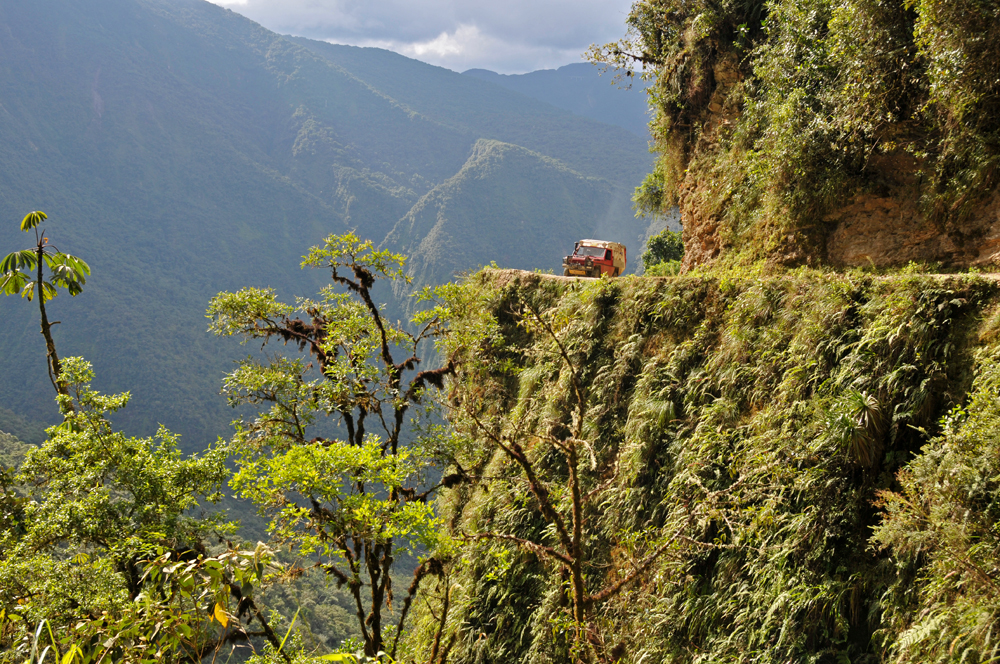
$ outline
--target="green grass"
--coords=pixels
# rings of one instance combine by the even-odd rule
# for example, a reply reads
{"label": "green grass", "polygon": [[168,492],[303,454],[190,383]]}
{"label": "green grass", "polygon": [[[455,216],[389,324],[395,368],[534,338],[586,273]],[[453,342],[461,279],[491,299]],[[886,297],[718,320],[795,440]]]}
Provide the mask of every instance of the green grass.
{"label": "green grass", "polygon": [[[596,470],[580,468],[596,495],[587,522],[591,584],[599,588],[661,537],[680,537],[647,576],[595,610],[593,629],[606,656],[623,643],[623,661],[777,662],[880,661],[887,653],[900,661],[959,661],[961,652],[949,653],[945,635],[978,661],[993,651],[997,627],[993,586],[953,554],[967,550],[982,571],[995,564],[995,476],[992,431],[998,424],[993,394],[997,285],[975,275],[841,275],[802,270],[778,276],[722,274],[652,280],[629,278],[580,284],[486,271],[472,277],[465,285],[481,304],[457,315],[456,329],[481,329],[487,316],[499,335],[494,341],[458,347],[463,368],[455,396],[480,399],[482,417],[520,435],[543,475],[558,486],[567,469],[537,438],[569,417],[569,384],[550,338],[527,333],[516,312],[529,304],[548,311],[584,380],[588,403],[585,435],[596,451]],[[569,643],[562,631],[568,592],[557,574],[532,554],[502,543],[468,543],[454,561],[454,625],[458,633],[453,661],[556,661]],[[473,480],[447,492],[438,504],[455,532],[492,530],[546,541],[545,522],[518,471],[482,438],[472,435],[460,458]],[[939,489],[943,456],[974,469],[955,476],[955,490]],[[416,641],[430,633],[433,620],[428,613]],[[951,525],[959,512],[970,527]],[[960,440],[976,441],[947,452]]]}

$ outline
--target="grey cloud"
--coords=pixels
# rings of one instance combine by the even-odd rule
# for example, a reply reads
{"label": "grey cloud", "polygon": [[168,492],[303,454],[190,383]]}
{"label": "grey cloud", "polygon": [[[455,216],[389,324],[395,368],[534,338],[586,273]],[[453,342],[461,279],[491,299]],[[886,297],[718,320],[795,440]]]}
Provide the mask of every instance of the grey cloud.
{"label": "grey cloud", "polygon": [[592,43],[614,40],[623,35],[631,0],[394,0],[214,0],[276,31],[349,44],[382,46],[425,61],[459,70],[481,67],[508,73],[557,66],[580,60],[581,53]]}

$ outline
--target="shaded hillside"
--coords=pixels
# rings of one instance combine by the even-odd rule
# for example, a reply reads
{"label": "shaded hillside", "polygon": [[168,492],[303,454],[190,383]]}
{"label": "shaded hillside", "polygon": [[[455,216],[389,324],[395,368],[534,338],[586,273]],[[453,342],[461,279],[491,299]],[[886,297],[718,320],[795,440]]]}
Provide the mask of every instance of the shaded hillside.
{"label": "shaded hillside", "polygon": [[[298,271],[300,254],[326,234],[351,228],[380,242],[426,193],[461,170],[478,138],[497,138],[521,144],[628,191],[649,165],[645,148],[620,129],[595,123],[458,74],[438,79],[437,69],[398,57],[393,62],[433,105],[394,95],[391,84],[368,75],[385,65],[338,64],[227,10],[200,0],[45,0],[29,3],[0,1],[0,254],[23,246],[24,237],[15,226],[27,211],[40,208],[50,214],[50,234],[60,249],[86,258],[95,271],[82,296],[53,301],[57,344],[62,355],[83,354],[94,363],[104,391],[134,391],[129,422],[149,433],[159,421],[182,433],[194,448],[224,431],[231,415],[216,392],[231,358],[204,334],[203,308],[214,293],[248,284],[273,286],[285,293],[314,292],[319,277]],[[7,297],[0,304],[0,331],[7,343],[0,365],[0,405],[37,421],[54,415],[34,309]],[[623,205],[621,221],[643,232]],[[547,211],[550,200],[539,191],[536,208]],[[519,241],[532,240],[533,229],[517,229]]]}
{"label": "shaded hillside", "polygon": [[619,126],[644,139],[650,138],[648,126],[650,120],[645,92],[647,84],[635,78],[630,89],[620,89],[612,80],[615,72],[601,73],[600,69],[588,63],[574,63],[552,70],[542,70],[521,74],[505,75],[482,69],[469,69],[462,74],[496,84],[547,103],[570,111],[577,115]]}
{"label": "shaded hillside", "polygon": [[556,91],[551,98],[541,100],[514,90],[410,59],[387,50],[339,45],[300,38],[291,38],[297,43],[341,67],[414,111],[439,120],[467,135],[512,143],[563,161],[571,168],[589,176],[597,176],[634,188],[653,159],[644,155],[647,141],[607,121],[599,122],[567,112],[566,105],[552,102],[569,97]]}
{"label": "shaded hillside", "polygon": [[0,468],[15,468],[19,466],[24,456],[31,447],[24,443],[11,434],[0,431]]}
{"label": "shaded hillside", "polygon": [[[634,230],[622,222],[631,209],[627,194],[605,180],[585,177],[557,161],[520,147],[495,141],[480,140],[476,145],[468,161],[457,174],[428,192],[397,225],[386,241],[410,257],[410,271],[419,283],[444,283],[470,267],[491,262],[520,269],[561,270],[561,258],[572,250],[574,240],[592,236],[638,245]],[[546,207],[538,204],[542,199],[550,202]]]}
{"label": "shaded hillside", "polygon": [[[997,365],[997,282],[976,276],[839,276],[806,271],[765,279],[731,272],[723,277],[582,281],[487,269],[472,277],[457,295],[451,348],[461,371],[454,385],[451,418],[462,444],[454,470],[462,478],[439,502],[443,518],[463,544],[452,560],[447,626],[440,638],[454,640],[450,662],[575,662],[569,568],[557,556],[577,556],[564,545],[575,523],[582,529],[580,556],[590,601],[584,631],[588,647],[604,662],[865,662],[988,661],[1000,652],[995,582],[998,546]],[[429,647],[441,619],[443,591],[438,591],[415,633],[416,648]],[[573,517],[574,495],[580,495],[580,518]]]}

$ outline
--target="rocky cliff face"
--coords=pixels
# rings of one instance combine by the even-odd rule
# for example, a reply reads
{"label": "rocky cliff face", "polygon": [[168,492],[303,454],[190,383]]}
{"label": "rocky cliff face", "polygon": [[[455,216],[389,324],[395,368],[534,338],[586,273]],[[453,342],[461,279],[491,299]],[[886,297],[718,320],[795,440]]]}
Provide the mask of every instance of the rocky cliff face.
{"label": "rocky cliff face", "polygon": [[[934,219],[920,206],[920,193],[912,183],[916,178],[915,171],[902,166],[892,177],[906,183],[892,188],[884,194],[858,193],[828,212],[812,227],[781,236],[770,254],[772,262],[787,266],[825,264],[840,268],[876,266],[880,268],[905,265],[911,262],[940,264],[944,268],[989,267],[1000,265],[1000,194],[995,194],[961,218]],[[692,181],[682,189],[680,203],[685,245],[684,270],[712,264],[728,249],[737,248],[723,238],[725,225],[705,202],[705,194],[712,184]]]}
{"label": "rocky cliff face", "polygon": [[873,160],[872,169],[879,178],[890,183],[883,195],[868,193],[857,194],[844,204],[830,211],[823,219],[826,260],[837,267],[872,265],[880,267],[905,264],[912,261],[938,263],[948,267],[991,266],[1000,263],[1000,195],[994,193],[963,216],[947,215],[940,219],[931,218],[920,205],[919,166],[915,160],[904,155]]}
{"label": "rocky cliff face", "polygon": [[[762,249],[772,263],[789,266],[824,264],[840,268],[864,266],[886,267],[906,265],[911,262],[940,264],[944,268],[991,267],[1000,264],[1000,193],[993,193],[974,206],[959,213],[948,211],[931,214],[921,200],[921,164],[905,153],[873,156],[866,168],[867,186],[863,183],[858,192],[832,204],[819,216],[788,232],[773,234]],[[718,153],[719,138],[731,130],[737,117],[731,106],[724,107],[726,87],[720,86],[710,105],[702,136],[696,147],[701,164],[688,170],[679,188],[679,206],[683,223],[685,248],[684,269],[713,264],[725,253],[740,250],[739,234],[725,218],[726,206],[718,207],[715,189],[721,187],[711,169],[703,165]],[[756,234],[741,241],[758,241],[762,235]]]}
{"label": "rocky cliff face", "polygon": [[634,3],[625,40],[595,50],[596,58],[621,66],[637,66],[652,74],[653,137],[660,158],[635,199],[642,209],[658,213],[679,202],[684,217],[688,268],[718,261],[740,264],[764,261],[778,265],[904,265],[913,260],[955,268],[996,264],[999,234],[997,186],[1000,180],[1000,80],[995,76],[1000,57],[1000,19],[994,7],[972,0],[867,1],[781,0],[718,4],[699,1],[666,4],[645,0]]}

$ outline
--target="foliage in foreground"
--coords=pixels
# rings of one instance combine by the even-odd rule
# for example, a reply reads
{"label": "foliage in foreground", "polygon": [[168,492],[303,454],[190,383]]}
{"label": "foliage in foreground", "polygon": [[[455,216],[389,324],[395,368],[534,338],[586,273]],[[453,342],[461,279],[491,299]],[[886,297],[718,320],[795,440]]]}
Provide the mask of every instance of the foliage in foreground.
{"label": "foliage in foreground", "polygon": [[[995,282],[978,277],[834,275],[803,271],[772,277],[738,274],[657,280],[630,278],[579,283],[488,270],[437,293],[444,300],[420,318],[430,331],[449,323],[441,350],[450,362],[412,392],[418,336],[383,326],[365,293],[376,274],[397,273],[398,258],[343,236],[309,254],[349,290],[299,302],[309,322],[262,290],[223,294],[212,304],[218,331],[300,341],[323,370],[311,374],[300,359],[247,360],[228,379],[233,399],[264,403],[266,410],[240,424],[235,439],[246,475],[236,483],[271,513],[273,530],[347,586],[365,621],[384,607],[381,644],[396,645],[393,629],[407,610],[418,616],[400,642],[399,660],[435,664],[487,661],[985,662],[997,656],[1000,492],[1000,367],[997,361],[1000,297]],[[370,620],[368,638],[325,656],[305,647],[292,619],[268,613],[263,593],[275,581],[301,582],[303,559],[285,569],[270,548],[205,547],[229,527],[219,519],[191,513],[227,479],[222,447],[185,459],[165,429],[152,439],[125,437],[108,419],[129,397],[95,393],[88,363],[70,357],[62,362],[64,422],[35,450],[3,439],[4,464],[21,464],[0,474],[0,659],[19,662],[51,656],[66,662],[167,660],[192,662],[250,644],[259,664],[381,660]],[[400,542],[438,547],[417,573],[398,614],[389,613],[387,568]],[[429,403],[428,385],[456,370],[447,400],[453,433],[425,419],[415,445],[402,445],[404,415]],[[416,485],[430,460],[451,463],[439,486]],[[390,423],[379,445],[358,424],[369,421]],[[305,425],[338,417],[340,422],[308,438]],[[435,512],[426,505],[432,488],[441,492]],[[383,361],[403,349],[402,362]]]}
{"label": "foliage in foreground", "polygon": [[420,345],[442,334],[442,321],[432,312],[418,318],[419,331],[414,333],[386,318],[371,294],[377,281],[409,283],[403,271],[405,257],[375,247],[350,233],[326,238],[323,244],[312,248],[301,265],[330,271],[331,285],[322,289],[319,299],[300,299],[295,307],[281,303],[270,289],[249,288],[216,296],[208,309],[213,333],[263,342],[279,341],[298,349],[301,357],[276,354],[266,360],[250,357],[226,378],[224,391],[233,405],[251,404],[260,410],[253,417],[238,421],[231,445],[239,467],[231,483],[241,495],[252,500],[270,520],[269,528],[275,540],[330,576],[350,594],[365,654],[396,653],[400,629],[424,576],[440,567],[433,557],[421,562],[403,596],[397,619],[393,614],[395,562],[401,555],[438,552],[440,527],[428,499],[436,488],[426,472],[443,453],[438,435],[407,427],[415,413],[427,424],[434,404],[427,394],[441,388],[452,367],[420,369]]}
{"label": "foliage in foreground", "polygon": [[136,662],[160,651],[171,652],[178,661],[196,661],[226,642],[240,639],[239,631],[220,629],[219,624],[250,612],[252,600],[239,605],[240,595],[231,591],[242,588],[247,599],[252,586],[261,583],[271,555],[266,548],[209,555],[204,546],[207,537],[233,530],[218,516],[196,516],[200,499],[216,500],[222,482],[228,477],[223,449],[213,448],[200,457],[182,458],[174,435],[162,428],[154,438],[129,437],[114,429],[108,417],[126,406],[129,394],[102,395],[90,387],[94,375],[88,362],[73,357],[64,359],[59,379],[66,392],[58,397],[65,421],[48,430],[48,440],[26,452],[15,477],[4,468],[0,536],[0,649],[10,661],[25,661],[49,647],[70,661],[92,662],[103,658]]}
{"label": "foliage in foreground", "polygon": [[[307,351],[316,366],[297,358],[247,359],[227,379],[225,389],[232,403],[262,406],[262,413],[238,423],[232,443],[213,447],[200,457],[182,458],[175,435],[163,428],[151,439],[129,437],[112,427],[110,417],[128,404],[129,394],[105,396],[90,388],[93,372],[82,358],[63,359],[54,380],[64,422],[47,430],[48,438],[34,450],[0,433],[0,647],[12,661],[38,661],[51,654],[63,662],[168,660],[193,662],[248,646],[259,661],[385,661],[396,647],[407,612],[423,578],[441,567],[431,558],[418,566],[398,614],[393,615],[395,560],[418,546],[423,553],[438,548],[438,525],[427,499],[435,489],[425,477],[430,462],[447,442],[424,402],[427,391],[440,387],[451,366],[419,370],[418,344],[441,333],[441,323],[433,311],[420,317],[421,332],[413,335],[384,318],[369,289],[380,279],[403,279],[403,259],[350,235],[332,236],[309,253],[304,263],[330,270],[332,283],[317,300],[298,301],[309,322],[293,316],[295,309],[277,302],[271,291],[250,288],[214,298],[210,313],[216,333],[268,340],[274,336]],[[289,618],[267,610],[260,594],[277,580],[294,581],[316,597],[315,575],[302,568],[310,560],[339,586],[324,593],[335,598],[345,585],[356,609],[359,643],[347,638],[339,653],[318,656],[310,624],[293,632],[296,620],[317,617],[299,604],[282,639],[275,630]],[[295,562],[283,566],[269,547],[220,546],[237,529],[220,514],[199,513],[199,500],[218,501],[224,481],[271,512],[275,542],[291,544]],[[232,479],[225,463],[234,451],[238,471]],[[412,409],[423,428],[409,429]],[[289,593],[275,593],[280,605]]]}
{"label": "foliage in foreground", "polygon": [[[573,508],[571,469],[555,445],[574,424],[575,386],[565,358],[573,358],[587,402],[576,471],[590,497],[582,519],[588,593],[625,578],[651,547],[671,543],[645,574],[593,608],[586,621],[586,646],[599,661],[855,662],[988,660],[997,625],[992,571],[1000,562],[995,547],[993,428],[999,423],[994,396],[993,336],[979,340],[979,318],[997,302],[996,286],[976,277],[947,278],[904,275],[891,279],[806,272],[771,278],[682,278],[659,282],[630,279],[574,285],[489,271],[472,278],[456,297],[449,349],[455,353],[457,425],[467,438],[455,465],[465,481],[445,492],[439,502],[444,520],[466,543],[449,572],[452,580],[422,614],[413,641],[429,649],[443,621],[452,661],[562,662],[580,651],[572,615],[571,578],[538,547],[558,547],[559,537],[523,467],[498,445],[494,431],[519,442],[557,511]],[[534,309],[550,322],[552,333],[524,323]],[[975,371],[978,376],[972,399],[962,411]]]}

